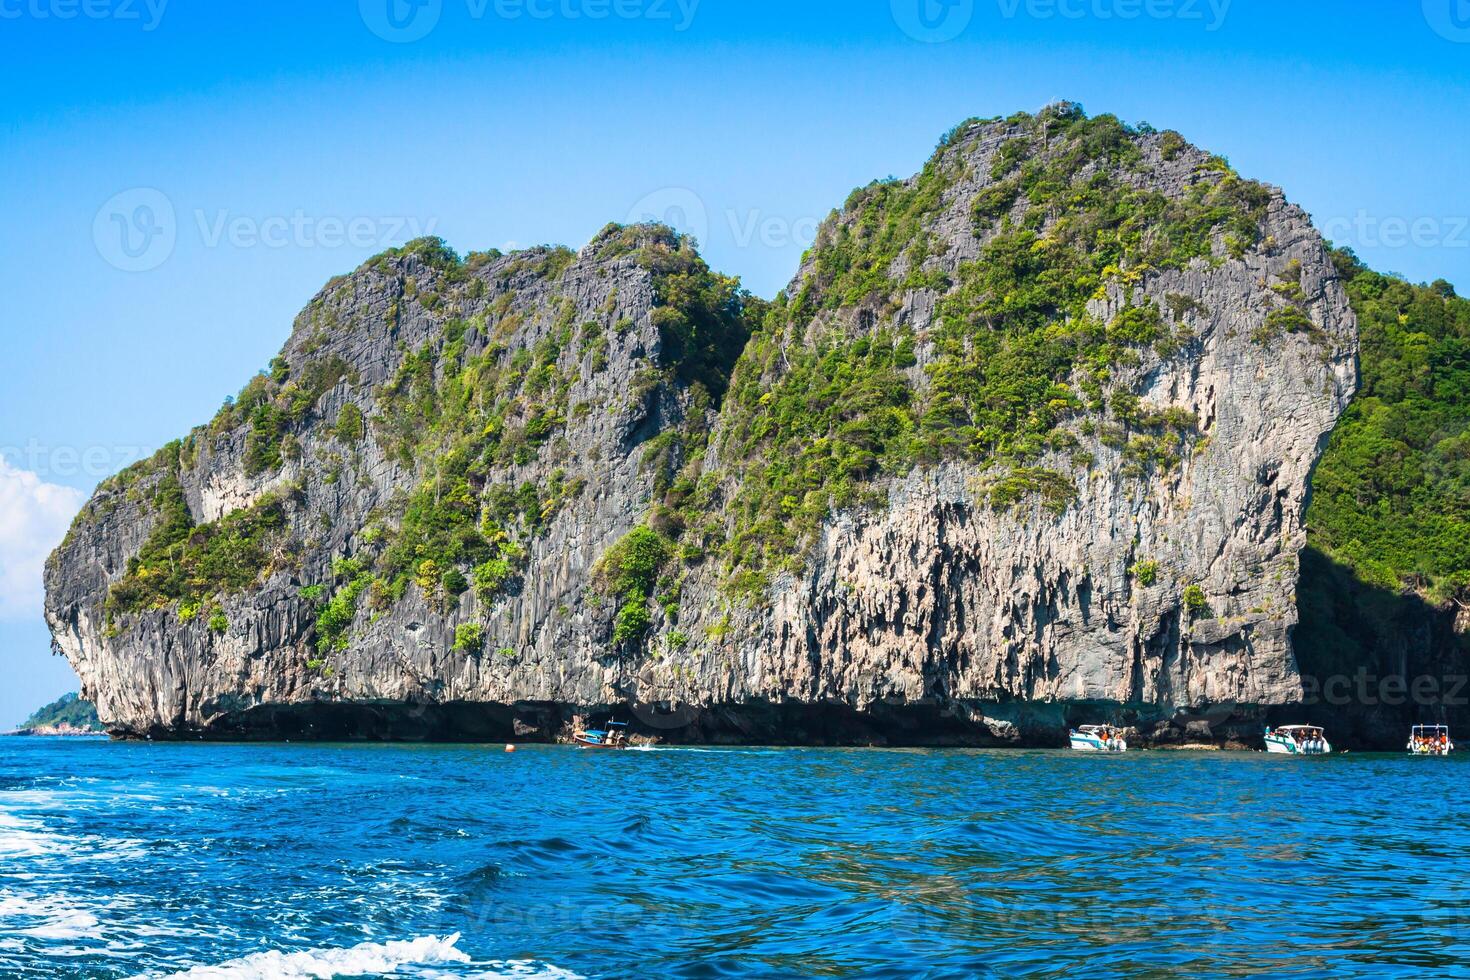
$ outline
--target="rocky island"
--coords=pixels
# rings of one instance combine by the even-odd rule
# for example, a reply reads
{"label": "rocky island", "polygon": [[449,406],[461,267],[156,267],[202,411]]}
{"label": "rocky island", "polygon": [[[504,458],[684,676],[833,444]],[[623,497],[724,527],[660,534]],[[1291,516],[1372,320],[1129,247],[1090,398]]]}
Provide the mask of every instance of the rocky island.
{"label": "rocky island", "polygon": [[[1329,711],[1314,694],[1326,672],[1464,668],[1459,582],[1448,571],[1401,590],[1402,558],[1363,552],[1372,535],[1347,515],[1362,486],[1350,444],[1323,468],[1333,476],[1326,531],[1307,530],[1316,469],[1359,388],[1359,328],[1385,340],[1373,356],[1396,357],[1378,317],[1430,317],[1447,343],[1470,335],[1470,317],[1452,291],[1388,281],[1329,248],[1300,208],[1182,137],[1057,104],[1040,113],[966,122],[945,136],[920,175],[859,188],[827,219],[787,290],[766,302],[706,265],[692,241],[661,225],[609,226],[584,248],[456,254],[437,239],[416,240],[328,283],[299,316],[282,352],[207,424],[101,485],[46,568],[46,614],[55,641],[113,734],[162,738],[556,738],[579,716],[620,714],[672,741],[1056,745],[1070,723],[1108,718],[1157,743],[1250,738],[1268,716]],[[1394,733],[1405,708],[1330,707],[1365,743]],[[1358,617],[1350,643],[1330,632]]]}
{"label": "rocky island", "polygon": [[61,736],[94,735],[103,734],[104,730],[93,705],[80,699],[79,694],[71,693],[37,710],[11,735]]}

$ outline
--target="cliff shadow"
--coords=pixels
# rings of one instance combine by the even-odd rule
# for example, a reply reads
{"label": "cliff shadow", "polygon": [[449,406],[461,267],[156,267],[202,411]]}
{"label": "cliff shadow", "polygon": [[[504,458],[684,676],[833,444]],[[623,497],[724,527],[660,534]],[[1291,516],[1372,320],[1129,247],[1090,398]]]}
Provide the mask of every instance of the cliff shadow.
{"label": "cliff shadow", "polygon": [[1448,723],[1461,737],[1470,738],[1470,638],[1456,631],[1454,607],[1437,607],[1415,593],[1392,590],[1362,581],[1352,569],[1310,546],[1302,551],[1298,601],[1300,621],[1293,634],[1293,643],[1305,690],[1304,704],[1270,711],[1271,722],[1303,721],[1324,726],[1333,742],[1344,747],[1401,750],[1414,723]]}

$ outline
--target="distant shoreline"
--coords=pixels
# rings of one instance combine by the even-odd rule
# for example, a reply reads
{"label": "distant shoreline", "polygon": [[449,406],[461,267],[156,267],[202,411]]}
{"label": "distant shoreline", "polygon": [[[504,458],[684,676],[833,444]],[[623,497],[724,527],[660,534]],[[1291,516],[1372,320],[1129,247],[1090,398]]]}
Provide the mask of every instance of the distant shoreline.
{"label": "distant shoreline", "polygon": [[84,737],[105,738],[109,737],[106,732],[74,728],[67,726],[52,727],[47,726],[43,727],[17,729],[12,731],[0,733],[4,737],[28,737],[67,738]]}

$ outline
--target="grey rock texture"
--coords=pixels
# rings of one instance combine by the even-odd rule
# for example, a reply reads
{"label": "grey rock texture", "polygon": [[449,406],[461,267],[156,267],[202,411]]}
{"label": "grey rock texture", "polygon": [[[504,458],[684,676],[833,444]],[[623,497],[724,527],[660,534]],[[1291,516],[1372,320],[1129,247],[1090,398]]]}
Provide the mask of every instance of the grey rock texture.
{"label": "grey rock texture", "polygon": [[[486,259],[454,277],[414,253],[382,258],[327,286],[299,317],[282,356],[294,375],[312,361],[336,356],[350,369],[290,431],[300,450],[276,469],[246,476],[248,425],[196,431],[197,457],[179,472],[192,519],[209,523],[276,490],[289,494],[290,545],[257,587],[219,599],[230,626],[221,634],[169,607],[116,618],[108,627],[105,600],[158,519],[148,496],[159,475],[101,488],[47,567],[47,615],[54,638],[112,731],[129,735],[330,734],[471,737],[552,737],[577,711],[624,710],[671,739],[1048,742],[1069,722],[1100,714],[1144,727],[1206,705],[1240,705],[1239,717],[1302,699],[1302,680],[1290,644],[1310,471],[1356,384],[1356,323],[1323,242],[1304,213],[1274,192],[1265,214],[1262,243],[1235,258],[1217,233],[1213,259],[1145,273],[1130,289],[1114,282],[1088,308],[1104,323],[1131,302],[1192,300],[1172,321],[1193,337],[1168,358],[1148,353],[1119,376],[1151,409],[1181,408],[1197,416],[1199,435],[1177,467],[1128,477],[1121,450],[1076,424],[1075,436],[1093,462],[1042,461],[1076,476],[1077,497],[1060,515],[1032,500],[998,511],[983,498],[994,471],[957,461],[916,468],[877,487],[888,504],[831,513],[798,574],[782,574],[754,607],[729,598],[713,561],[686,571],[677,625],[656,608],[650,639],[632,649],[611,644],[613,603],[594,587],[596,561],[647,514],[653,494],[644,452],[658,435],[689,425],[714,427],[707,469],[720,465],[721,419],[692,407],[691,391],[665,371],[650,388],[639,379],[662,364],[655,282],[631,256],[603,254],[596,241],[562,269],[546,270],[542,251]],[[487,604],[470,592],[445,606],[413,586],[386,610],[358,609],[348,646],[323,669],[315,646],[317,606],[300,589],[330,579],[332,559],[361,553],[366,529],[431,475],[426,460],[404,460],[373,436],[346,446],[332,426],[349,401],[370,419],[407,354],[441,340],[446,321],[483,315],[509,328],[471,331],[468,352],[529,350],[555,331],[570,301],[573,323],[595,322],[609,342],[603,367],[572,344],[559,354],[577,411],[535,459],[496,471],[499,484],[583,483],[526,542],[525,568],[509,590]],[[967,163],[927,227],[936,242],[925,267],[953,272],[985,245],[970,219],[971,200],[990,183],[991,158],[1013,134],[1000,122],[966,132],[950,151]],[[1165,159],[1158,135],[1138,136],[1144,164],[1127,178],[1172,196],[1184,195],[1207,157],[1190,147]],[[1270,286],[1291,270],[1314,328],[1260,343],[1252,335],[1284,300]],[[907,289],[890,319],[924,337],[937,315],[933,289]],[[868,322],[848,307],[822,312],[807,331],[864,330]],[[483,623],[483,650],[453,650],[457,625]],[[1129,569],[1153,561],[1158,575],[1147,587]],[[1188,609],[1189,587],[1201,589],[1209,609]],[[926,350],[921,343],[912,381],[922,387]],[[815,273],[808,265],[793,280],[792,295]],[[855,217],[840,211],[822,234]]]}
{"label": "grey rock texture", "polygon": [[[1165,718],[1199,705],[1272,706],[1301,701],[1302,682],[1290,640],[1311,468],[1356,386],[1356,321],[1325,248],[1306,215],[1272,190],[1260,246],[1232,259],[1217,234],[1214,260],[1144,273],[1130,301],[1192,300],[1181,320],[1195,338],[1169,359],[1149,354],[1118,377],[1152,409],[1183,408],[1198,417],[1200,438],[1177,468],[1140,479],[1124,476],[1123,454],[1095,435],[1076,433],[1094,463],[1077,477],[1078,498],[1058,517],[1036,503],[1001,512],[979,503],[987,472],[961,463],[916,470],[887,487],[888,507],[835,514],[823,531],[803,575],[778,580],[767,605],[742,615],[719,655],[697,661],[698,681],[677,693],[832,702],[856,707],[1067,702],[1134,705],[1130,718]],[[941,238],[928,265],[951,273],[978,254],[986,239],[971,232],[970,201],[987,185],[993,153],[1014,134],[1006,125],[978,126],[953,149],[967,175],[949,188],[932,227]],[[1165,161],[1158,136],[1144,136],[1142,174],[1134,178],[1171,196],[1182,195],[1208,157],[1189,147]],[[1282,299],[1270,285],[1299,267],[1303,307],[1319,331],[1294,333],[1264,345],[1252,336]],[[937,297],[928,290],[904,292],[896,319],[923,336],[934,324]],[[1121,286],[1113,285],[1088,310],[1105,322],[1127,305]],[[692,605],[696,635],[720,609],[711,587]],[[854,321],[855,311],[846,307],[818,316],[807,336]],[[1156,582],[1146,587],[1129,570],[1145,560],[1157,565]],[[1193,613],[1183,598],[1190,586],[1201,588],[1209,609]],[[817,274],[808,264],[787,290],[794,296]],[[843,212],[823,229],[824,236],[854,216]],[[1072,471],[1067,459],[1055,458],[1042,464]]]}
{"label": "grey rock texture", "polygon": [[[158,519],[148,498],[161,476],[149,473],[125,487],[104,484],[47,566],[48,616],[57,650],[69,658],[112,730],[135,735],[208,730],[258,706],[350,700],[371,703],[545,699],[597,703],[606,690],[607,617],[586,611],[589,570],[601,554],[639,519],[649,496],[639,450],[649,438],[683,421],[686,392],[661,382],[636,397],[639,373],[655,365],[662,341],[649,316],[655,302],[651,276],[629,256],[601,257],[593,245],[560,273],[541,272],[550,252],[519,253],[486,261],[456,282],[415,253],[373,262],[326,287],[300,316],[281,356],[294,372],[312,361],[341,357],[352,373],[325,393],[293,432],[301,451],[277,469],[250,478],[244,470],[248,426],[196,430],[197,461],[179,472],[191,514],[201,525],[285,488],[291,494],[289,539],[300,553],[247,593],[221,597],[229,629],[214,633],[202,616],[183,622],[176,606],[118,617],[108,630],[103,602]],[[445,322],[500,310],[490,319],[513,332],[472,331],[466,339],[469,355],[500,343],[506,360],[541,343],[564,317],[569,299],[575,325],[595,323],[607,343],[605,368],[594,366],[594,351],[562,350],[558,365],[575,376],[567,401],[592,408],[571,418],[563,433],[529,463],[504,467],[497,483],[545,488],[556,471],[567,485],[583,484],[544,530],[527,538],[527,571],[494,608],[483,608],[471,592],[450,608],[433,607],[417,588],[377,621],[360,609],[350,647],[325,670],[315,665],[317,602],[300,595],[307,584],[330,582],[333,559],[358,554],[373,514],[395,512],[395,497],[419,487],[428,470],[395,457],[373,436],[346,446],[333,433],[333,422],[350,401],[372,420],[378,411],[377,393],[393,378],[407,351],[442,347]],[[483,654],[452,651],[457,624],[488,621]]]}

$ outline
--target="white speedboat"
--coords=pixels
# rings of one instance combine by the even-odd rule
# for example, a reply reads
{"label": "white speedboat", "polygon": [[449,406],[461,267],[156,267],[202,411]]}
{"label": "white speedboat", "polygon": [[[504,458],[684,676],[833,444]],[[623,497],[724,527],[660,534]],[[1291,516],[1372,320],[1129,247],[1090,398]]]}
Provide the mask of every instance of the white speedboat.
{"label": "white speedboat", "polygon": [[1126,740],[1120,730],[1108,725],[1085,725],[1070,731],[1070,746],[1073,750],[1105,752],[1126,752],[1128,747]]}
{"label": "white speedboat", "polygon": [[1455,748],[1450,736],[1449,727],[1442,725],[1417,725],[1412,728],[1407,750],[1411,755],[1426,756],[1448,756]]}
{"label": "white speedboat", "polygon": [[1265,736],[1266,752],[1276,754],[1303,755],[1323,755],[1332,753],[1332,748],[1321,727],[1306,725],[1286,725],[1266,729]]}

